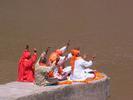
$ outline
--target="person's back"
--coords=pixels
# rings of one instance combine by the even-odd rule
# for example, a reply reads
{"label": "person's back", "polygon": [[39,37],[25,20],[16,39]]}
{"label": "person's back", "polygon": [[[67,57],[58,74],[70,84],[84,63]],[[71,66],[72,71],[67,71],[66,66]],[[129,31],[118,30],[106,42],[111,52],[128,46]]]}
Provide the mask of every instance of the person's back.
{"label": "person's back", "polygon": [[50,72],[54,69],[54,66],[47,66],[47,59],[45,58],[41,58],[39,62],[39,66],[35,68],[35,84],[41,86],[43,86],[51,84],[56,84],[58,80],[53,78],[54,77],[49,77]]}
{"label": "person's back", "polygon": [[85,69],[86,68],[89,70],[92,70],[86,67],[88,67],[89,67],[93,64],[92,61],[86,61],[81,57],[77,57],[74,64],[75,64],[74,67],[73,73],[71,75],[71,79],[74,80],[85,80],[86,78],[84,73]]}
{"label": "person's back", "polygon": [[84,80],[88,78],[94,77],[95,76],[90,73],[88,72],[90,71],[94,71],[88,68],[91,67],[93,63],[92,60],[88,61],[84,60],[80,55],[80,51],[77,49],[73,49],[71,52],[73,56],[72,57],[70,61],[70,63],[72,67],[72,72],[70,76],[70,79],[73,80]]}
{"label": "person's back", "polygon": [[35,68],[35,84],[40,86],[45,85],[46,85],[46,76],[45,78],[46,74],[45,71],[42,69],[45,69],[43,68],[47,66],[43,65],[39,65],[38,68]]}

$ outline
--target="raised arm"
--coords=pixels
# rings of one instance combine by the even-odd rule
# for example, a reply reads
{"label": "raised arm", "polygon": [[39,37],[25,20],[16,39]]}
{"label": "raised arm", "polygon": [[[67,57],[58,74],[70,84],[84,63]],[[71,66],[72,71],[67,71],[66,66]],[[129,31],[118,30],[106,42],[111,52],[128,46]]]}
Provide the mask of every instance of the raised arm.
{"label": "raised arm", "polygon": [[91,67],[93,65],[93,61],[92,60],[88,61],[83,60],[81,64],[81,66],[86,67],[84,68]]}
{"label": "raised arm", "polygon": [[59,49],[63,52],[61,53],[63,53],[67,50],[70,44],[70,39],[66,44],[66,45]]}

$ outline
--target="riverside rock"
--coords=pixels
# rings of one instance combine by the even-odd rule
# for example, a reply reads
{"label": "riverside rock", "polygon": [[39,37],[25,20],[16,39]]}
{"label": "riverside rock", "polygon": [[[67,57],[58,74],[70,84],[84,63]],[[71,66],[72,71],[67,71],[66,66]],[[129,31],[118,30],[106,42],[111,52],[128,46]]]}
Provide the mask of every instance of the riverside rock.
{"label": "riverside rock", "polygon": [[0,100],[107,100],[107,99],[109,95],[110,82],[110,78],[108,77],[104,74],[105,77],[99,80],[95,80],[88,84],[82,83],[77,83],[69,85],[64,85],[46,86],[45,87],[41,86],[41,87],[36,85],[32,83],[24,82],[12,82],[1,85],[0,86]]}

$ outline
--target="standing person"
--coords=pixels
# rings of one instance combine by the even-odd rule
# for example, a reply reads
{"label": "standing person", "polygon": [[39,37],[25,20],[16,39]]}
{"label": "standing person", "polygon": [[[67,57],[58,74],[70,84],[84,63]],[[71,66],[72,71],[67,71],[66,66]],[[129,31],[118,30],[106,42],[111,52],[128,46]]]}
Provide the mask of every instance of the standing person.
{"label": "standing person", "polygon": [[94,78],[95,76],[96,75],[92,72],[95,72],[91,69],[89,68],[93,65],[93,61],[95,57],[93,56],[91,60],[89,61],[84,60],[80,55],[80,50],[76,49],[75,49],[71,51],[72,55],[70,62],[70,64],[72,68],[72,72],[70,76],[70,79],[75,81],[79,80],[77,81],[82,81],[90,78]]}
{"label": "standing person", "polygon": [[31,55],[30,50],[29,52],[29,47],[30,46],[26,45],[26,48],[23,53],[21,57],[20,58],[18,66],[18,77],[17,81],[26,82],[33,82],[34,80],[34,69],[33,71],[34,67],[34,64],[37,58],[37,50],[35,49],[33,50],[34,52],[32,56]]}
{"label": "standing person", "polygon": [[18,74],[17,81],[23,81],[24,73],[24,67],[22,67],[22,63],[26,56],[26,55],[30,53],[29,49],[29,45],[26,45],[26,47],[19,60],[18,65]]}

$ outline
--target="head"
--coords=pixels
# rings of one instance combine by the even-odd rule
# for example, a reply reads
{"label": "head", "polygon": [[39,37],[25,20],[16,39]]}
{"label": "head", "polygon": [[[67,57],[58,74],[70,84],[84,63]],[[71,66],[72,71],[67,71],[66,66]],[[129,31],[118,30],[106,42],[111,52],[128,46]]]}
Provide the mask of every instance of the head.
{"label": "head", "polygon": [[80,56],[80,51],[77,49],[72,49],[71,51],[72,55],[77,57]]}
{"label": "head", "polygon": [[24,57],[24,58],[29,59],[31,56],[30,52],[25,52]]}
{"label": "head", "polygon": [[46,56],[46,54],[45,53],[41,53],[41,56],[42,58]]}
{"label": "head", "polygon": [[64,53],[59,49],[58,48],[55,52],[60,56]]}
{"label": "head", "polygon": [[45,57],[41,57],[39,63],[47,64],[45,63],[47,63],[47,59]]}

